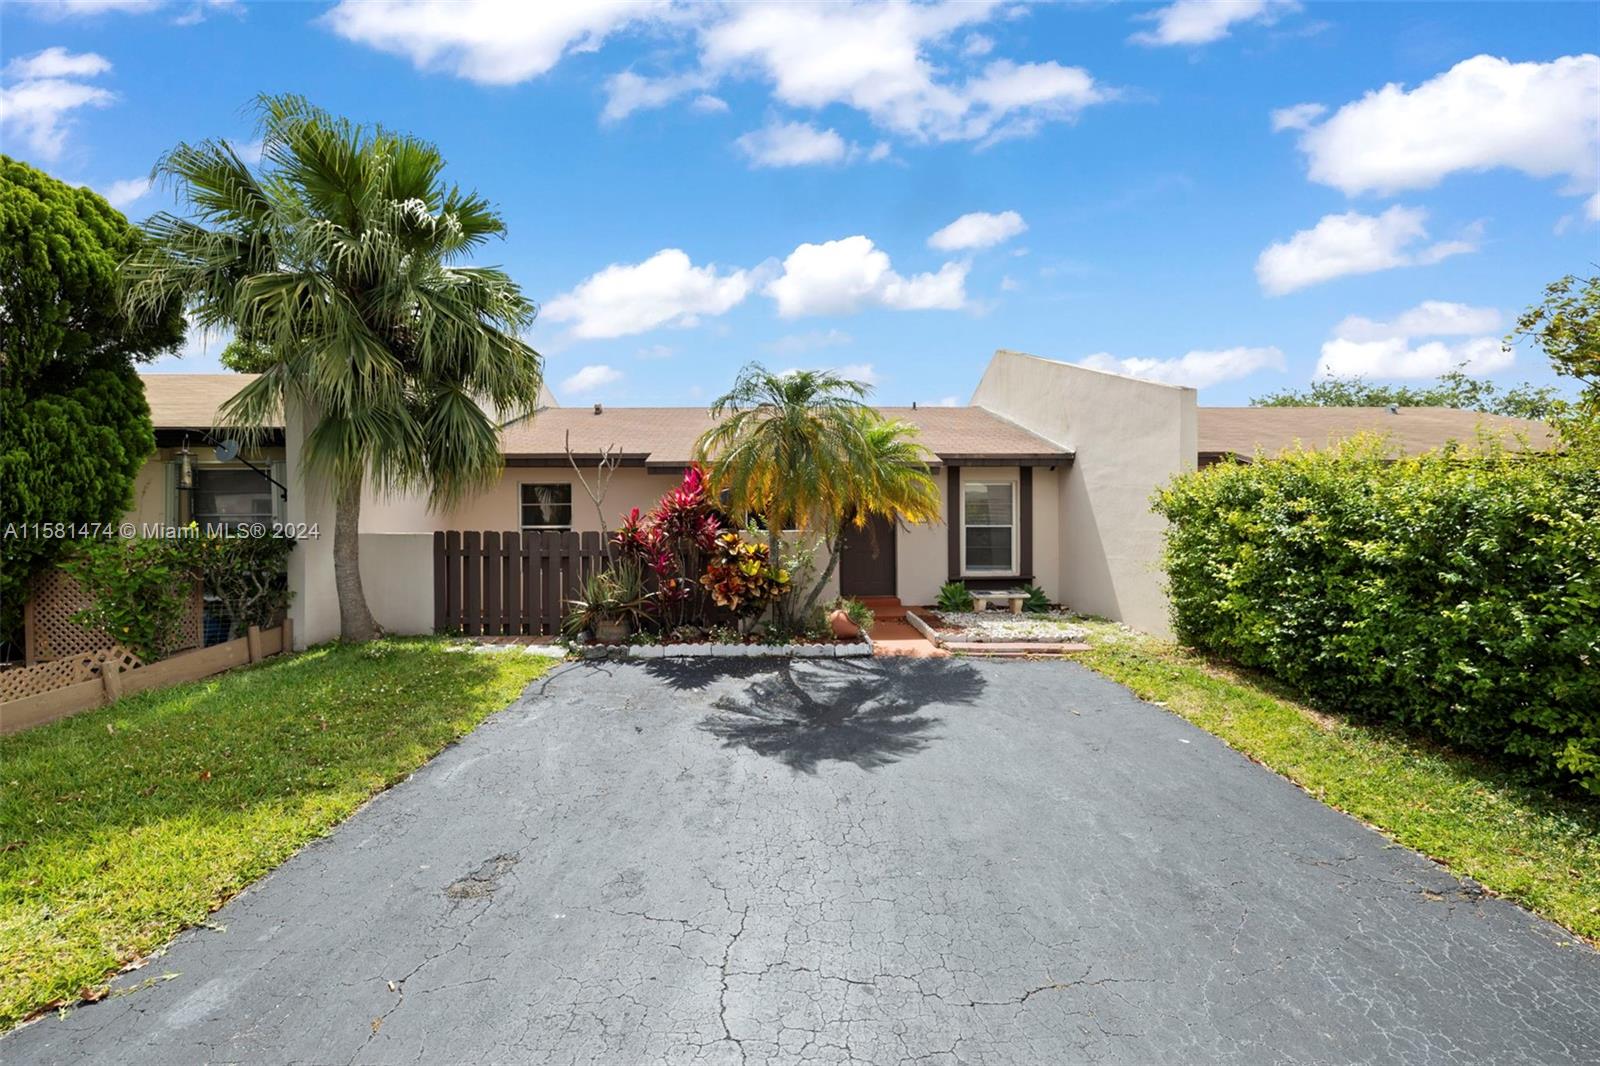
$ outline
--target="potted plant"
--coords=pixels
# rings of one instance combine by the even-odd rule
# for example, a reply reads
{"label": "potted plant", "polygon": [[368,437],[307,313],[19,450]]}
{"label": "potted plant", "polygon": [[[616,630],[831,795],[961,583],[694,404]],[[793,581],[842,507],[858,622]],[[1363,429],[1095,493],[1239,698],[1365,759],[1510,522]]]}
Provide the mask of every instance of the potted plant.
{"label": "potted plant", "polygon": [[850,598],[840,598],[829,613],[828,618],[830,627],[837,638],[844,639],[858,637],[871,628],[875,618],[871,608],[859,600]]}
{"label": "potted plant", "polygon": [[647,590],[642,568],[633,560],[624,560],[612,566],[596,571],[583,584],[582,596],[568,601],[569,610],[563,622],[563,632],[574,640],[586,631],[599,643],[619,643],[624,641],[644,623],[655,595]]}

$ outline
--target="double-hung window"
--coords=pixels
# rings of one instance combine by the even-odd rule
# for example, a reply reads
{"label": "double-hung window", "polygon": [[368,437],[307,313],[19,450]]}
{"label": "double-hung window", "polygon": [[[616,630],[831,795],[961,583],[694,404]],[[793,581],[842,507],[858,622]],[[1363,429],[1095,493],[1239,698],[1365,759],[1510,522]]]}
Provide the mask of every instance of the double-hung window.
{"label": "double-hung window", "polygon": [[963,557],[964,572],[971,574],[1016,574],[1017,535],[1016,512],[1017,486],[1013,481],[972,481],[962,485]]}
{"label": "double-hung window", "polygon": [[521,527],[523,531],[569,531],[572,526],[572,487],[570,483],[525,483],[520,485]]}

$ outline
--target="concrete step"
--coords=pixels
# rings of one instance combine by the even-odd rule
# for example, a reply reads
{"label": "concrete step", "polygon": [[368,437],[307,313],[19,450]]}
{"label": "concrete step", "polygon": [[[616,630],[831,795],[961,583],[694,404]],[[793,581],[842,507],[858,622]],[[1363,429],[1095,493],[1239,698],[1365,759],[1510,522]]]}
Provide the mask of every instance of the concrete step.
{"label": "concrete step", "polygon": [[873,611],[875,618],[880,621],[904,621],[906,609],[897,596],[865,596],[857,598],[866,606]]}

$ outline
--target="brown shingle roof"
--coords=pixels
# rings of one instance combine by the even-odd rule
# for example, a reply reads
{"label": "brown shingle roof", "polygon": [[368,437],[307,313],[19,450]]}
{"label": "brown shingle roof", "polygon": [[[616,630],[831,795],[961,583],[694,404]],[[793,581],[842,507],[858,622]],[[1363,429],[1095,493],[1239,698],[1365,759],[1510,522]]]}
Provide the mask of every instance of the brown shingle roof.
{"label": "brown shingle roof", "polygon": [[1362,432],[1385,433],[1405,455],[1438,448],[1451,439],[1467,444],[1475,440],[1479,427],[1502,437],[1510,447],[1519,447],[1515,438],[1520,433],[1534,450],[1550,447],[1555,441],[1547,425],[1538,421],[1450,408],[1400,408],[1396,414],[1383,407],[1202,407],[1198,409],[1198,450],[1201,455],[1235,454],[1247,458],[1258,450],[1269,455],[1300,445],[1313,451]]}
{"label": "brown shingle roof", "polygon": [[231,374],[148,373],[141,374],[155,429],[207,429],[214,425],[218,408],[258,376],[249,374]]}
{"label": "brown shingle roof", "polygon": [[[654,466],[677,467],[690,462],[695,441],[713,422],[705,408],[674,407],[604,408],[598,416],[588,407],[549,408],[502,430],[502,448],[508,459],[565,461],[565,443],[570,430],[571,448],[579,456],[591,456],[614,444],[625,459]],[[1070,451],[980,407],[884,407],[879,413],[917,425],[921,442],[944,462],[977,461],[1063,462],[1070,459]]]}

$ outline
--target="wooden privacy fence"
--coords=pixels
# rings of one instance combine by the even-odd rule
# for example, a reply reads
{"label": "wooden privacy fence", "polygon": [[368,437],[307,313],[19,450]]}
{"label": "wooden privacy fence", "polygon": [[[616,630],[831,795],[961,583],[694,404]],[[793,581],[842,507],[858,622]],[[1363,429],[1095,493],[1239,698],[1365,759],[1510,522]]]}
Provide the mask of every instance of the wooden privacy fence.
{"label": "wooden privacy fence", "polygon": [[605,564],[602,536],[596,531],[577,532],[453,531],[434,532],[434,631],[491,636],[535,636],[559,634],[568,600],[580,597],[582,583]]}

